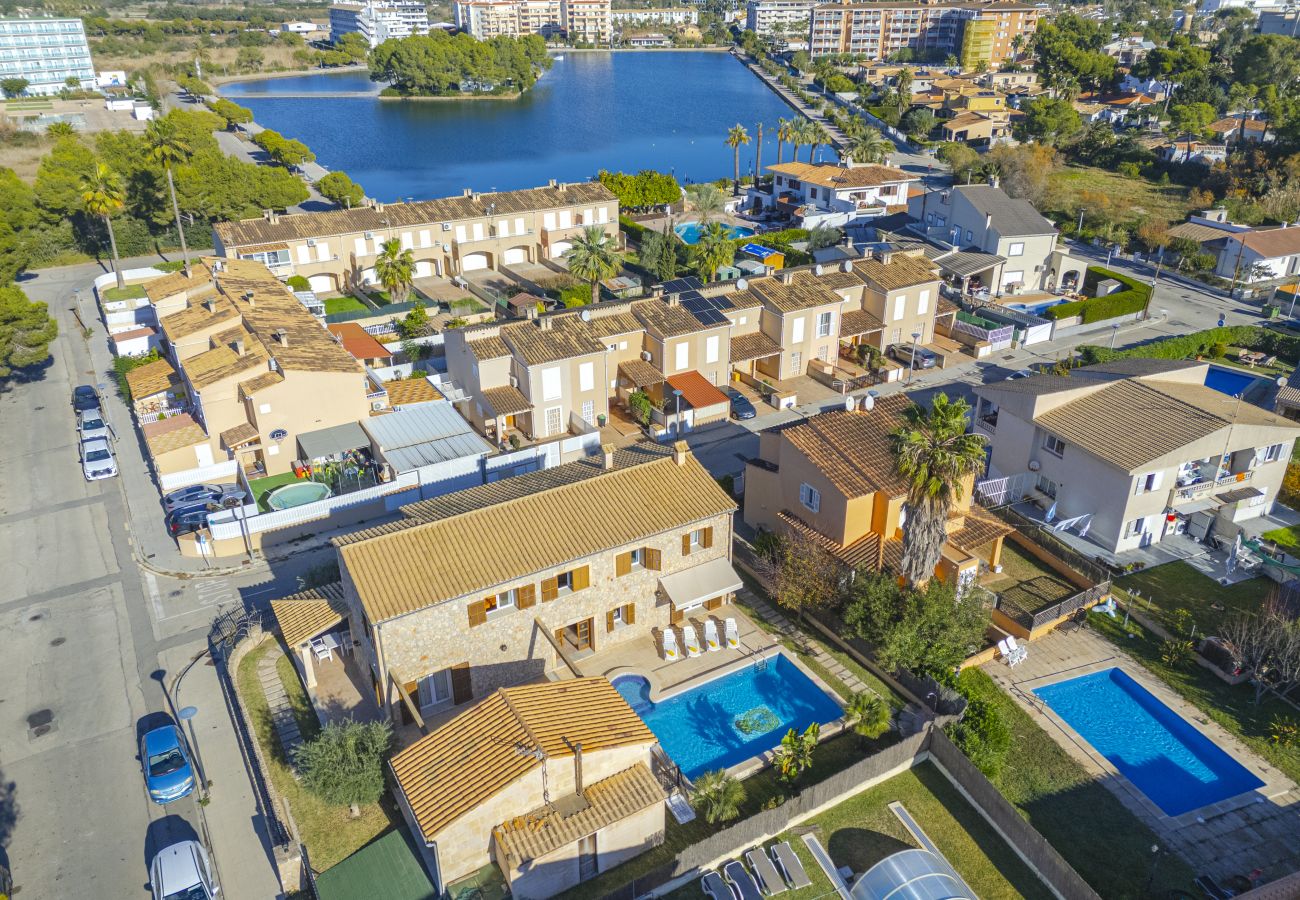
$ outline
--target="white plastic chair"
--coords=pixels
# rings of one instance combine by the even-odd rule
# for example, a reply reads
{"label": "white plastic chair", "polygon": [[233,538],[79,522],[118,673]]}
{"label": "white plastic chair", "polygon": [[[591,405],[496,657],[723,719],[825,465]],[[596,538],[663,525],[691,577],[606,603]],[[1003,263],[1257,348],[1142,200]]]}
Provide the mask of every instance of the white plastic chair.
{"label": "white plastic chair", "polygon": [[681,654],[677,642],[675,631],[671,627],[664,630],[662,640],[663,656],[666,661],[675,661],[681,658]]}
{"label": "white plastic chair", "polygon": [[731,649],[739,649],[740,645],[740,641],[737,622],[735,618],[727,618],[724,623],[725,627],[725,637],[727,646]]}
{"label": "white plastic chair", "polygon": [[313,651],[316,660],[333,660],[333,653],[330,644],[322,637],[319,637],[310,639],[310,646]]}
{"label": "white plastic chair", "polygon": [[1011,665],[1011,652],[1007,644],[1007,639],[1003,638],[997,642],[997,648],[1000,658],[1009,665]]}
{"label": "white plastic chair", "polygon": [[1016,642],[1014,636],[1009,635],[1006,640],[1008,650],[1010,651],[1010,664],[1014,666],[1024,661],[1028,655],[1027,647],[1019,646]]}
{"label": "white plastic chair", "polygon": [[696,630],[693,625],[686,625],[682,627],[685,647],[688,657],[697,657],[701,655],[702,650]]}
{"label": "white plastic chair", "polygon": [[722,649],[718,634],[716,622],[711,618],[706,620],[704,627],[704,638],[706,646],[708,652],[714,652]]}

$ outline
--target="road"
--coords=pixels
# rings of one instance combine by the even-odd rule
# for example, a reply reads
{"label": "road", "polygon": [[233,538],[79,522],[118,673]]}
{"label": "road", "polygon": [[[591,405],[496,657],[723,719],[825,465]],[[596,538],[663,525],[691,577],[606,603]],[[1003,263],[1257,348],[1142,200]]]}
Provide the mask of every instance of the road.
{"label": "road", "polygon": [[[212,578],[169,578],[139,566],[134,532],[161,526],[160,510],[126,409],[106,379],[108,353],[103,326],[90,317],[90,281],[103,270],[95,263],[36,273],[22,284],[32,298],[47,301],[61,328],[42,378],[13,386],[0,397],[0,536],[6,576],[0,586],[0,633],[4,633],[8,676],[0,681],[0,786],[1,840],[17,883],[31,898],[144,897],[151,853],[176,840],[197,836],[210,844],[228,898],[276,897],[279,892],[264,832],[213,666],[205,659],[207,628],[218,610],[241,606],[257,608],[297,587],[297,576],[319,560],[313,553]],[[194,734],[211,788],[211,802],[203,808],[192,797],[161,807],[148,801],[137,757],[138,733],[187,704],[199,707]],[[105,410],[116,430],[120,478],[88,483],[81,478],[70,398],[71,387],[84,383],[105,385]],[[73,313],[80,288],[91,337],[83,338]],[[123,261],[126,266],[147,265],[150,258]],[[6,843],[9,814],[15,819]]]}

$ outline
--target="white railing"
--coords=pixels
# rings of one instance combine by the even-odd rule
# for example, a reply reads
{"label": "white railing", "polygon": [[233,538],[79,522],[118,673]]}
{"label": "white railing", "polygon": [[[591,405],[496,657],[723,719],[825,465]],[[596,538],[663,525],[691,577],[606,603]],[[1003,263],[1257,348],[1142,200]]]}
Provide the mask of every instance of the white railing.
{"label": "white railing", "polygon": [[1253,470],[1248,470],[1241,473],[1229,475],[1219,479],[1181,487],[1174,490],[1174,501],[1177,502],[1196,498],[1220,488],[1248,482],[1253,478]]}
{"label": "white railing", "polygon": [[[124,281],[148,279],[164,275],[169,273],[153,267],[140,268],[123,270],[121,274]],[[98,297],[104,287],[116,286],[116,275],[111,271],[94,279],[93,284],[96,294]]]}
{"label": "white railing", "polygon": [[159,476],[159,483],[163,493],[182,487],[203,482],[228,480],[238,472],[238,462],[234,460],[226,460],[211,465]]}
{"label": "white railing", "polygon": [[144,412],[137,414],[138,424],[142,425],[154,423],[164,418],[168,418],[189,412],[189,408],[183,405],[181,406],[167,407],[162,409],[148,412]]}
{"label": "white railing", "polygon": [[978,482],[975,487],[975,492],[980,502],[987,506],[999,506],[1018,501],[1027,491],[1033,473],[1021,473],[1013,476],[988,479]]}

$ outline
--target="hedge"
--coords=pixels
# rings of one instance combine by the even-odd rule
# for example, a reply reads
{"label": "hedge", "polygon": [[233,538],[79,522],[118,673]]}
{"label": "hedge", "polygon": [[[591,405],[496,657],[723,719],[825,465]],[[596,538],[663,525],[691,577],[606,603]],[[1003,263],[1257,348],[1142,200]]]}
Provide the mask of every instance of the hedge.
{"label": "hedge", "polygon": [[1249,325],[1239,325],[1214,328],[1189,334],[1174,336],[1126,350],[1116,350],[1094,345],[1081,345],[1078,349],[1084,364],[1091,364],[1126,358],[1184,359],[1198,355],[1207,356],[1215,343],[1263,352],[1293,364],[1300,362],[1300,333]]}
{"label": "hedge", "polygon": [[1151,294],[1151,286],[1123,274],[1099,267],[1089,266],[1085,274],[1084,290],[1094,289],[1104,279],[1114,279],[1125,285],[1125,289],[1109,295],[1061,304],[1049,308],[1042,314],[1046,318],[1056,320],[1078,316],[1087,324],[1140,312],[1146,308]]}
{"label": "hedge", "polygon": [[649,229],[626,216],[627,215],[619,214],[619,225],[622,230],[636,241],[639,245],[642,240]]}

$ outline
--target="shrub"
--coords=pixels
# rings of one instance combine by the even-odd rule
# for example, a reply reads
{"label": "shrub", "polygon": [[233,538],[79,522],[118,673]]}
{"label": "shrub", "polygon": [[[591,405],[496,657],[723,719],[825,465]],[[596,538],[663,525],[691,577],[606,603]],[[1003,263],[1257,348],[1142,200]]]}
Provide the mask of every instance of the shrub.
{"label": "shrub", "polygon": [[1194,651],[1192,642],[1187,640],[1170,639],[1163,642],[1160,653],[1161,661],[1171,668],[1181,668],[1191,659]]}
{"label": "shrub", "polygon": [[643,391],[638,390],[629,395],[628,402],[629,409],[635,420],[644,426],[649,424],[653,407],[650,397]]}
{"label": "shrub", "polygon": [[1151,293],[1151,286],[1126,275],[1091,265],[1086,272],[1084,286],[1085,291],[1094,290],[1102,280],[1113,279],[1125,284],[1125,289],[1112,294],[1058,305],[1045,310],[1043,314],[1045,318],[1057,320],[1081,315],[1083,323],[1091,323],[1139,312],[1145,309]]}
{"label": "shrub", "polygon": [[1227,345],[1221,342],[1217,342],[1210,346],[1210,355],[1215,359],[1223,359],[1227,354]]}
{"label": "shrub", "polygon": [[744,785],[724,770],[720,769],[704,773],[694,780],[693,803],[702,813],[707,822],[715,824],[737,818],[746,796]]}
{"label": "shrub", "polygon": [[1279,747],[1288,748],[1300,743],[1300,727],[1295,720],[1278,716],[1273,719],[1269,727],[1269,738],[1271,743]]}
{"label": "shrub", "polygon": [[131,402],[131,395],[129,385],[126,378],[127,373],[135,369],[158,360],[160,356],[156,348],[143,356],[119,356],[114,358],[113,367],[118,386],[120,396],[127,402]]}
{"label": "shrub", "polygon": [[391,741],[391,726],[386,722],[348,722],[327,724],[316,739],[297,748],[295,759],[304,787],[327,803],[354,806],[376,802],[385,792],[384,763]]}
{"label": "shrub", "polygon": [[1079,351],[1084,364],[1089,364],[1131,357],[1169,359],[1184,359],[1203,354],[1216,343],[1265,352],[1293,364],[1300,360],[1300,334],[1283,330],[1267,329],[1250,325],[1240,325],[1214,328],[1199,332],[1171,337],[1128,350],[1115,350],[1093,345],[1081,345]]}
{"label": "shrub", "polygon": [[310,291],[310,283],[306,277],[299,275],[292,275],[286,281],[287,286],[294,291]]}
{"label": "shrub", "polygon": [[761,559],[774,560],[779,552],[782,539],[780,535],[767,529],[760,529],[757,533],[752,545],[756,553]]}
{"label": "shrub", "polygon": [[165,261],[154,264],[154,268],[164,272],[174,273],[180,271],[184,268],[184,260],[172,260],[170,261]]}
{"label": "shrub", "polygon": [[1137,178],[1141,177],[1141,170],[1138,164],[1133,162],[1121,162],[1117,168],[1118,174],[1131,178]]}
{"label": "shrub", "polygon": [[1181,607],[1172,611],[1169,615],[1169,625],[1174,633],[1180,635],[1190,636],[1193,625],[1193,619],[1191,613],[1186,609]]}
{"label": "shrub", "polygon": [[888,731],[891,725],[891,709],[878,695],[870,691],[863,691],[854,695],[848,704],[846,712],[853,725],[854,732],[864,738],[871,740],[877,739]]}
{"label": "shrub", "polygon": [[1000,772],[1010,745],[1010,733],[995,707],[981,699],[971,699],[962,718],[948,726],[949,735],[954,742],[985,775],[993,778]]}
{"label": "shrub", "polygon": [[734,491],[735,487],[734,480],[734,476],[728,474],[717,479],[719,486],[730,496],[734,496]]}
{"label": "shrub", "polygon": [[635,222],[626,215],[619,215],[619,224],[621,229],[639,244],[649,229]]}

